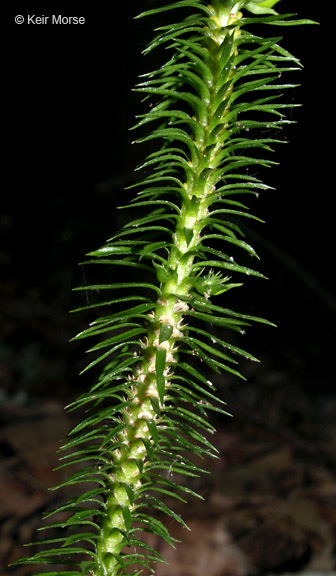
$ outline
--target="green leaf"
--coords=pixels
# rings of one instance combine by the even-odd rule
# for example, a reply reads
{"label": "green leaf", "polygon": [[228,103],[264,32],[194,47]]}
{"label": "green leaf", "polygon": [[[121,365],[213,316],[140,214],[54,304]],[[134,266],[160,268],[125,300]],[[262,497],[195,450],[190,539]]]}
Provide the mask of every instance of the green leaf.
{"label": "green leaf", "polygon": [[159,400],[154,396],[150,396],[150,401],[153,409],[157,416],[160,417],[161,414],[161,410]]}
{"label": "green leaf", "polygon": [[187,244],[188,246],[193,238],[194,234],[194,230],[189,228],[184,227],[184,233]]}
{"label": "green leaf", "polygon": [[95,291],[107,290],[130,289],[143,288],[147,288],[154,291],[160,295],[160,289],[156,286],[152,284],[148,283],[140,282],[123,282],[125,283],[103,284],[87,285],[78,287],[73,290],[82,291],[92,290]]}
{"label": "green leaf", "polygon": [[146,11],[136,16],[135,18],[138,19],[152,15],[156,15],[164,11],[173,10],[177,8],[188,8],[192,7],[204,11],[206,15],[210,16],[213,14],[208,7],[204,6],[200,1],[196,0],[181,0],[176,2],[172,2],[162,7]]}
{"label": "green leaf", "polygon": [[258,271],[240,265],[233,262],[225,262],[213,260],[204,261],[196,262],[192,267],[194,271],[195,271],[201,268],[208,267],[212,267],[217,268],[224,269],[245,274],[249,277],[249,275],[265,279],[266,277]]}
{"label": "green leaf", "polygon": [[160,325],[159,344],[166,341],[171,337],[173,330],[173,325],[166,323],[161,323]]}
{"label": "green leaf", "polygon": [[158,431],[156,424],[154,420],[149,420],[147,419],[146,421],[148,428],[153,440],[154,444],[157,445],[159,440],[159,436]]}
{"label": "green leaf", "polygon": [[164,402],[165,388],[165,378],[164,373],[166,366],[166,350],[163,348],[156,348],[156,359],[155,363],[156,375],[156,380],[161,406]]}
{"label": "green leaf", "polygon": [[149,532],[157,535],[162,538],[166,541],[175,549],[174,542],[179,542],[170,535],[168,530],[160,520],[148,514],[142,513],[137,513],[136,517],[138,521],[140,521],[143,525]]}
{"label": "green leaf", "polygon": [[271,1],[267,0],[264,2],[260,2],[257,0],[250,0],[244,4],[244,8],[245,8],[251,12],[251,13],[259,15],[268,14],[277,14],[276,11],[271,8],[274,4],[278,2],[280,0],[275,0]]}
{"label": "green leaf", "polygon": [[27,564],[44,563],[54,563],[57,559],[59,563],[70,564],[74,564],[75,562],[69,559],[70,555],[81,554],[85,554],[90,556],[94,556],[93,552],[85,548],[75,547],[69,547],[65,548],[54,548],[38,552],[31,558],[20,561],[16,563],[18,564],[23,563]]}
{"label": "green leaf", "polygon": [[125,529],[128,533],[132,525],[132,515],[130,510],[127,506],[123,505],[120,505],[120,508],[124,519],[125,525]]}

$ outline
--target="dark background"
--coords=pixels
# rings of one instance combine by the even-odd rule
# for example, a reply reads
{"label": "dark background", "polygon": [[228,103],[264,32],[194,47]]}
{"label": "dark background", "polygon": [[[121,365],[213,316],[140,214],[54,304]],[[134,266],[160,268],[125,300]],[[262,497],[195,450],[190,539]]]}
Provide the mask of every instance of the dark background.
{"label": "dark background", "polygon": [[[19,424],[23,409],[36,408],[51,399],[63,404],[92,383],[91,375],[77,377],[86,362],[83,344],[68,341],[88,324],[85,314],[70,314],[69,310],[85,304],[85,294],[73,292],[72,288],[95,279],[79,264],[87,252],[101,245],[122,223],[123,214],[115,209],[131,195],[123,189],[135,179],[134,168],[144,158],[141,146],[132,146],[134,115],[143,111],[140,97],[132,91],[139,74],[152,68],[153,60],[140,54],[152,37],[151,28],[161,22],[158,18],[135,21],[134,15],[155,5],[154,0],[128,0],[122,3],[96,3],[89,8],[48,5],[48,9],[14,2],[3,16],[2,67],[2,181],[0,219],[0,399],[2,406],[0,425]],[[318,429],[323,447],[336,440],[332,420],[335,415],[334,328],[336,314],[333,194],[333,161],[328,136],[333,133],[332,114],[324,93],[328,82],[325,76],[324,26],[327,15],[322,2],[295,2],[299,15],[321,22],[319,26],[290,27],[269,32],[284,35],[283,46],[300,58],[304,69],[288,80],[301,84],[286,96],[302,106],[290,112],[295,123],[284,130],[287,143],[275,151],[279,165],[261,175],[266,183],[277,190],[265,192],[252,205],[253,212],[267,223],[245,226],[247,236],[261,257],[260,269],[270,280],[247,279],[245,288],[236,291],[235,309],[265,317],[278,324],[276,329],[255,325],[237,345],[246,348],[262,360],[259,368],[242,367],[249,381],[244,387],[229,379],[223,391],[236,418],[228,431],[241,427],[239,434],[253,423],[255,437],[275,426],[279,438],[299,438],[300,450],[305,450],[305,462],[317,459],[328,473],[335,474],[334,458],[320,450],[321,443],[312,450]],[[49,14],[85,15],[86,21],[83,26],[15,25],[15,14]],[[0,444],[2,457],[12,457],[16,449],[6,433]],[[293,0],[281,0],[282,12],[292,11]],[[12,543],[16,532],[7,532]],[[20,533],[21,542],[29,538]]]}
{"label": "dark background", "polygon": [[[140,99],[132,90],[140,73],[150,69],[153,61],[140,53],[152,36],[151,27],[159,22],[158,18],[135,21],[136,14],[156,4],[150,0],[130,0],[107,8],[102,3],[86,8],[37,7],[14,3],[4,19],[6,31],[3,48],[3,132],[1,213],[0,226],[1,295],[4,333],[0,346],[0,359],[4,364],[4,387],[11,395],[21,388],[35,394],[48,393],[43,382],[48,365],[48,376],[58,387],[78,386],[77,347],[67,342],[86,319],[68,315],[68,310],[83,303],[71,289],[84,281],[82,268],[77,266],[87,252],[102,244],[121,223],[115,208],[128,197],[122,189],[134,179],[133,169],[142,158],[141,146],[132,146],[134,115],[143,111]],[[299,16],[318,20],[322,25],[286,28],[274,31],[285,35],[284,46],[301,60],[304,69],[289,79],[301,84],[288,97],[302,106],[293,110],[291,117],[296,123],[285,130],[287,144],[278,148],[275,155],[280,165],[262,175],[265,182],[277,189],[263,194],[252,208],[266,223],[246,230],[262,259],[261,268],[270,281],[253,281],[239,296],[238,307],[269,318],[280,327],[275,331],[256,330],[249,336],[256,355],[263,354],[264,345],[289,347],[302,363],[302,369],[329,389],[333,363],[332,350],[336,304],[334,287],[333,218],[330,150],[325,143],[331,120],[321,93],[323,54],[322,34],[324,14],[320,2],[299,3]],[[87,22],[83,26],[15,25],[14,15],[62,13],[84,15]],[[292,1],[282,0],[282,12],[291,11]]]}

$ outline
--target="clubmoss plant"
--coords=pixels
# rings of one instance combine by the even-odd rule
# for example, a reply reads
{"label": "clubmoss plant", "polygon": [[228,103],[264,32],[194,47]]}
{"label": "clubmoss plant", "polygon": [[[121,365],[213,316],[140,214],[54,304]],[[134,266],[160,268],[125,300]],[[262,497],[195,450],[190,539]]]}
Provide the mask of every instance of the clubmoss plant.
{"label": "clubmoss plant", "polygon": [[141,14],[139,18],[170,12],[173,22],[161,26],[145,53],[158,49],[169,58],[157,69],[144,75],[136,89],[143,96],[148,111],[137,118],[138,142],[149,143],[150,152],[140,168],[145,176],[133,186],[136,194],[128,206],[136,215],[102,247],[89,254],[89,263],[104,265],[111,279],[80,288],[101,299],[84,307],[96,315],[89,327],[75,337],[95,340],[89,351],[95,355],[85,370],[103,365],[94,386],[67,408],[86,410],[84,418],[70,433],[65,444],[64,466],[76,465],[76,470],[60,486],[81,485],[88,488],[49,514],[48,528],[63,528],[61,536],[44,540],[44,547],[25,563],[68,565],[70,569],[51,571],[47,574],[107,576],[141,575],[162,557],[142,539],[146,531],[175,543],[156,512],[164,513],[185,526],[184,520],[165,503],[165,498],[181,500],[195,494],[188,486],[171,481],[171,473],[193,477],[203,473],[194,456],[217,455],[209,438],[214,431],[208,411],[226,414],[225,406],[209,379],[209,373],[240,375],[237,366],[240,358],[257,359],[229,341],[230,331],[241,332],[252,322],[269,322],[224,307],[224,293],[240,285],[243,275],[264,276],[253,267],[247,266],[243,254],[259,259],[253,248],[245,239],[239,224],[247,218],[256,220],[243,200],[269,188],[248,170],[273,165],[269,152],[281,139],[273,137],[289,122],[285,112],[294,105],[282,101],[282,92],[293,85],[283,82],[283,73],[300,68],[298,60],[279,45],[278,27],[309,22],[288,14],[278,15],[274,8],[278,0],[211,0],[178,0]]}

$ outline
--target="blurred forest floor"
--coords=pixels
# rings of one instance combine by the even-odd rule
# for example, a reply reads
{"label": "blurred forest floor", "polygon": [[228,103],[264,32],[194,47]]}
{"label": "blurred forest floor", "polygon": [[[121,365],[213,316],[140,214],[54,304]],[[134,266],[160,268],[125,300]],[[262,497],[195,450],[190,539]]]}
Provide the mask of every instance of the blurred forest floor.
{"label": "blurred forest floor", "polygon": [[[110,14],[88,9],[86,28],[64,30],[60,37],[60,27],[19,27],[14,25],[15,3],[11,3],[10,33],[6,37],[4,116],[9,118],[3,138],[6,152],[0,226],[0,576],[29,576],[33,568],[21,566],[9,569],[8,564],[29,553],[23,545],[37,538],[43,512],[58,505],[65,494],[48,490],[70,472],[53,470],[58,464],[58,447],[79,416],[62,408],[91,384],[91,374],[77,377],[87,360],[82,345],[68,341],[88,324],[85,315],[68,314],[69,310],[86,303],[70,296],[73,287],[91,280],[77,263],[85,253],[98,247],[122,222],[123,215],[114,206],[128,202],[122,187],[131,183],[131,174],[143,155],[129,144],[129,129],[140,110],[130,94],[138,74],[149,70],[140,53],[152,36],[152,23],[133,21],[133,15],[152,6],[152,0],[132,0],[120,4],[126,41],[120,51],[120,35],[114,33],[115,23]],[[191,500],[182,512],[192,532],[171,525],[172,534],[182,541],[175,550],[157,543],[170,565],[157,567],[156,576],[262,576],[267,574],[336,573],[336,459],[335,315],[334,274],[334,214],[327,201],[326,167],[333,165],[332,148],[325,145],[327,129],[332,134],[332,115],[326,116],[316,88],[316,49],[326,41],[319,27],[302,27],[286,37],[285,47],[301,59],[305,67],[294,100],[304,104],[294,115],[299,124],[288,133],[289,141],[266,183],[279,191],[260,197],[255,215],[267,221],[263,239],[251,230],[246,234],[262,258],[261,271],[271,279],[256,288],[251,285],[235,309],[276,322],[278,330],[255,326],[244,344],[236,342],[262,361],[241,366],[246,382],[238,383],[229,377],[214,382],[234,417],[215,422],[218,432],[213,440],[221,457],[203,465],[212,471],[190,485],[204,496],[204,501]],[[323,3],[305,1],[299,16],[322,20],[330,17]],[[292,11],[292,0],[283,0],[284,10]]]}
{"label": "blurred forest floor", "polygon": [[[223,382],[215,382],[234,417],[215,422],[218,432],[213,440],[221,456],[204,464],[212,473],[192,481],[190,487],[204,496],[204,501],[190,501],[181,512],[191,529],[189,533],[178,525],[171,525],[172,534],[182,541],[175,550],[162,543],[156,543],[169,563],[156,568],[156,576],[242,576],[305,571],[332,572],[336,570],[336,487],[335,464],[336,442],[336,396],[326,373],[317,384],[314,373],[307,373],[310,349],[306,349],[306,359],[285,345],[275,351],[267,348],[266,343],[258,343],[264,350],[261,364],[248,363],[241,368],[248,381],[239,385],[229,377]],[[15,299],[13,285],[1,283],[2,297],[6,291],[6,303],[2,326],[5,337],[1,346],[0,370],[2,382],[0,416],[0,520],[0,572],[3,576],[32,574],[32,567],[7,568],[8,564],[28,553],[23,545],[36,539],[36,530],[42,523],[41,516],[47,509],[55,507],[66,494],[48,490],[64,479],[65,470],[52,471],[57,465],[60,442],[77,421],[79,415],[65,413],[63,406],[79,393],[79,379],[72,374],[80,369],[76,344],[68,344],[68,340],[75,332],[78,319],[68,314],[63,301],[50,306],[40,289],[30,291],[25,298]],[[10,342],[13,334],[18,342],[23,342],[19,351],[3,342]],[[53,348],[54,352],[48,357],[48,349]]]}

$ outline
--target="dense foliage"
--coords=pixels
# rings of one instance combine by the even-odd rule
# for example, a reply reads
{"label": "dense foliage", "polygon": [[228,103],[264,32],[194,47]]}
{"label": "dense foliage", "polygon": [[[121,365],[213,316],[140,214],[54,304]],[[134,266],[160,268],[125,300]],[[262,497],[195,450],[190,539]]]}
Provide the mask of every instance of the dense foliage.
{"label": "dense foliage", "polygon": [[[240,356],[256,361],[252,355],[230,342],[229,331],[243,332],[250,323],[267,321],[223,307],[224,293],[241,285],[243,275],[264,276],[246,263],[246,256],[259,259],[240,227],[245,218],[259,220],[249,212],[246,200],[267,188],[255,174],[255,167],[271,167],[270,151],[280,140],[281,127],[290,122],[285,114],[292,104],[283,103],[282,92],[293,85],[282,82],[283,73],[298,69],[300,63],[279,44],[278,27],[307,22],[288,14],[278,16],[273,7],[278,1],[214,0],[211,5],[201,0],[179,0],[141,14],[139,18],[172,14],[176,22],[161,25],[146,51],[159,50],[169,58],[157,69],[144,75],[136,89],[143,96],[147,111],[137,118],[138,140],[151,150],[140,168],[144,177],[133,186],[136,194],[128,208],[136,215],[102,247],[89,254],[88,263],[105,267],[110,280],[79,288],[93,294],[87,307],[95,316],[90,326],[75,338],[94,340],[89,351],[94,355],[86,370],[102,365],[100,376],[91,389],[69,406],[70,410],[86,408],[85,418],[71,431],[65,445],[64,466],[75,465],[75,470],[61,486],[81,484],[88,489],[49,514],[49,528],[63,528],[64,534],[44,542],[46,548],[23,562],[70,565],[70,569],[48,574],[91,574],[96,576],[137,575],[160,559],[159,553],[143,541],[142,533],[148,531],[174,544],[166,526],[157,518],[158,511],[185,525],[183,519],[165,504],[166,497],[181,500],[195,494],[190,488],[172,481],[171,474],[194,476],[203,472],[196,457],[217,455],[209,438],[214,431],[208,411],[228,414],[208,375],[228,372],[241,379],[237,366]],[[68,512],[67,520],[57,521],[58,514]],[[260,36],[264,30],[275,35]]]}

